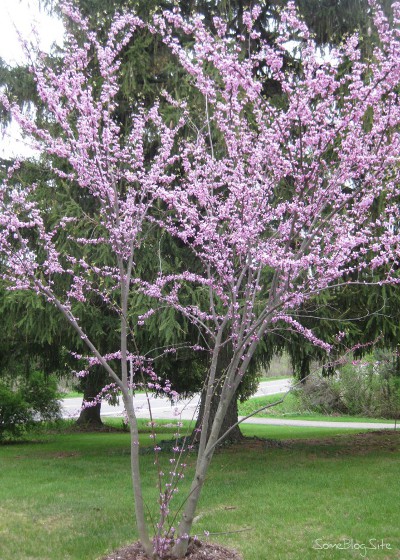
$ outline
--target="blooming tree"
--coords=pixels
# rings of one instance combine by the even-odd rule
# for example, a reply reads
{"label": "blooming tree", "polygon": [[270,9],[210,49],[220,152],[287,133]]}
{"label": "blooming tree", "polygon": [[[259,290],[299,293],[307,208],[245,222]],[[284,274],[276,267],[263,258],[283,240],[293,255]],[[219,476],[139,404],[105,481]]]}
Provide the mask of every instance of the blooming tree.
{"label": "blooming tree", "polygon": [[[259,14],[257,7],[243,15],[249,36],[233,40],[222,21],[216,19],[217,37],[210,34],[200,18],[187,22],[177,11],[156,17],[149,31],[160,34],[204,98],[204,117],[200,123],[187,105],[165,94],[167,100],[182,114],[177,126],[166,125],[156,105],[148,111],[133,107],[131,135],[123,137],[115,116],[118,87],[118,57],[143,22],[131,14],[116,15],[109,31],[107,43],[102,46],[77,12],[67,3],[64,9],[84,33],[83,45],[70,34],[68,52],[58,73],[47,68],[40,58],[33,67],[39,93],[57,127],[41,128],[29,121],[3,94],[2,103],[48,152],[69,165],[52,165],[58,180],[47,185],[51,191],[61,182],[76,184],[93,203],[90,215],[66,215],[58,225],[50,222],[35,185],[22,186],[14,181],[15,168],[1,187],[0,241],[3,277],[10,289],[32,289],[57,307],[86,343],[91,355],[88,365],[101,364],[122,393],[132,432],[132,469],[139,537],[149,557],[158,558],[171,546],[173,557],[180,558],[185,554],[198,500],[214,450],[221,440],[219,434],[224,415],[261,339],[271,333],[293,331],[329,352],[330,346],[296,321],[296,309],[316,295],[354,282],[369,283],[369,271],[386,270],[379,283],[397,283],[396,267],[399,255],[399,165],[400,3],[394,3],[392,28],[374,0],[369,3],[380,40],[370,60],[362,60],[356,36],[350,37],[324,60],[292,3],[281,13],[277,45],[263,43],[256,53],[246,52],[246,41],[258,37],[253,25]],[[137,353],[129,352],[130,322],[129,306],[131,290],[138,290],[155,299],[154,307],[138,320],[143,324],[160,304],[173,306],[199,327],[211,357],[206,399],[194,476],[177,531],[170,535],[163,532],[169,505],[163,501],[154,549],[145,524],[138,459],[138,433],[130,386],[128,363],[158,383],[152,365]],[[187,245],[198,259],[198,269],[164,276],[162,269],[152,283],[135,276],[135,258],[147,223],[160,228]],[[93,291],[120,317],[120,348],[104,357],[84,332],[70,305],[73,300],[82,300]],[[228,344],[232,355],[221,382],[219,406],[212,425],[208,425],[211,399],[216,389],[217,360]],[[185,301],[184,288],[186,282],[198,283],[208,295],[207,304]],[[264,95],[261,75],[275,81],[281,92],[280,104]],[[286,50],[296,53],[301,73],[284,66]],[[145,144],[157,137],[159,149],[151,161],[145,160]],[[190,52],[182,47],[176,36],[182,32],[193,37]],[[90,237],[77,234],[79,218],[92,225]],[[98,63],[102,83],[91,82],[90,67]],[[59,249],[60,232],[67,232],[71,250]],[[57,276],[69,277],[67,291],[60,293]],[[107,258],[99,260],[98,247],[105,247]],[[179,134],[184,124],[193,134]]]}
{"label": "blooming tree", "polygon": [[[296,309],[316,294],[354,282],[367,282],[369,270],[385,266],[388,272],[381,282],[396,282],[395,266],[399,255],[398,219],[399,215],[398,163],[399,149],[398,125],[400,116],[397,90],[400,76],[398,29],[400,4],[393,5],[395,26],[392,31],[378,6],[371,2],[380,41],[371,60],[362,61],[357,36],[350,37],[341,49],[332,51],[329,60],[323,59],[292,4],[281,16],[278,44],[273,48],[266,44],[254,55],[243,57],[243,47],[232,43],[223,22],[219,22],[219,37],[212,37],[200,20],[188,25],[177,13],[167,17],[171,25],[195,36],[194,54],[185,52],[167,30],[164,37],[205,97],[205,124],[190,141],[183,144],[180,152],[185,173],[172,192],[165,192],[165,199],[174,209],[166,225],[169,231],[191,246],[206,270],[210,294],[208,309],[182,309],[207,332],[212,343],[212,362],[208,379],[208,406],[214,391],[215,370],[219,354],[225,345],[232,344],[232,359],[225,372],[219,407],[212,428],[208,430],[206,413],[201,436],[196,472],[179,529],[179,538],[188,534],[207,469],[219,437],[219,429],[228,404],[243,376],[261,338],[274,331],[294,330],[329,352],[329,346],[295,320]],[[282,90],[282,105],[278,106],[264,97],[257,70],[265,65]],[[284,68],[284,55],[288,48],[297,49],[302,71],[299,75]],[[254,38],[253,23],[259,12],[256,8],[245,16],[250,38]],[[165,29],[165,19],[157,21],[160,30]],[[176,548],[181,554],[185,547],[179,543]],[[176,294],[175,305],[179,307],[179,298]]]}
{"label": "blooming tree", "polygon": [[[150,364],[136,352],[128,352],[129,326],[128,309],[131,288],[134,282],[135,254],[141,243],[146,216],[158,195],[158,188],[169,181],[166,170],[173,162],[172,148],[178,128],[171,129],[163,123],[156,105],[148,113],[139,108],[132,115],[131,132],[126,138],[114,116],[117,107],[119,55],[142,22],[133,15],[116,17],[109,31],[106,43],[101,45],[87,23],[70,3],[65,3],[64,10],[69,19],[86,37],[82,44],[70,30],[66,37],[67,48],[60,71],[47,67],[45,56],[39,55],[32,65],[38,93],[46,109],[47,127],[39,127],[2,93],[1,102],[26,133],[30,134],[40,149],[50,157],[48,164],[52,178],[45,183],[23,185],[18,182],[18,161],[10,170],[1,190],[0,240],[2,276],[9,288],[16,290],[32,290],[56,306],[86,344],[90,353],[87,365],[78,375],[86,375],[90,367],[102,365],[109,374],[111,383],[104,392],[117,388],[122,394],[131,430],[131,454],[136,516],[141,541],[148,552],[152,552],[145,520],[139,466],[138,428],[132,402],[133,380],[144,374],[151,386],[158,382]],[[84,302],[92,293],[120,319],[120,347],[105,355],[100,354],[97,344],[89,338],[73,308],[73,302]],[[69,203],[61,220],[55,221],[51,206],[60,204],[59,191],[64,191],[64,186],[80,189],[80,205]],[[160,147],[149,165],[145,160],[145,148],[150,127],[154,131]]]}

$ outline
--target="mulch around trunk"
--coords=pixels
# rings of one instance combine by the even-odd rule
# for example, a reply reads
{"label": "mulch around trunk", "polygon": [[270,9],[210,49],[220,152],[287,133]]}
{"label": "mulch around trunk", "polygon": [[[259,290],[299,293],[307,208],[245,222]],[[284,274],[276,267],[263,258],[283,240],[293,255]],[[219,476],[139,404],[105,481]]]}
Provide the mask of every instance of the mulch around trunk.
{"label": "mulch around trunk", "polygon": [[[188,548],[188,552],[182,560],[243,560],[241,555],[236,551],[221,546],[216,544],[206,543],[193,539]],[[120,549],[119,549],[104,557],[100,560],[149,560],[149,557],[145,554],[141,545],[138,541],[128,546]]]}

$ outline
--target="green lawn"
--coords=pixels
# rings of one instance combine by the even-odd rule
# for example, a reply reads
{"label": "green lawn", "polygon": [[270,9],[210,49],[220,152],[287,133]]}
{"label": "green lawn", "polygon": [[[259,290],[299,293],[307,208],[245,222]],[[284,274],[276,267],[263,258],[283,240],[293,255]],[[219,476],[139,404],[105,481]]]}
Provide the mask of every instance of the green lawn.
{"label": "green lawn", "polygon": [[260,380],[260,381],[264,382],[286,379],[290,379],[294,378],[292,376],[287,374],[285,375],[271,375],[267,374],[267,375],[261,377]]}
{"label": "green lawn", "polygon": [[[382,539],[392,549],[368,551],[368,558],[390,559],[400,558],[400,534],[399,517],[400,487],[398,480],[400,461],[400,440],[394,433],[377,436],[379,444],[370,445],[363,439],[348,445],[349,431],[335,439],[331,437],[343,432],[338,430],[266,426],[243,426],[245,435],[284,440],[282,448],[270,447],[255,440],[246,445],[220,450],[215,457],[199,508],[194,529],[199,536],[209,530],[211,539],[242,550],[244,560],[352,559],[362,557],[354,546],[369,543],[369,539]],[[95,560],[110,551],[135,539],[132,496],[129,472],[129,434],[115,433],[68,433],[40,434],[38,442],[0,446],[0,560]],[[143,459],[144,489],[152,513],[156,492],[153,456],[144,454]],[[354,539],[352,550],[315,550],[313,546],[352,545],[344,539]],[[160,438],[171,438],[175,428],[161,428]],[[143,433],[141,438],[143,445],[151,445],[149,434]],[[328,438],[311,443],[303,438]],[[163,454],[162,460],[167,467],[169,454]],[[184,496],[183,491],[177,497],[177,505]]]}
{"label": "green lawn", "polygon": [[[267,409],[257,414],[256,417],[265,418],[279,418],[303,420],[360,422],[367,422],[371,423],[388,422],[388,419],[363,417],[344,415],[340,415],[330,416],[308,412],[302,408],[297,397],[292,393],[288,393],[283,402]],[[246,416],[253,413],[262,407],[279,401],[286,393],[278,394],[252,398],[243,403],[239,403],[239,416]]]}
{"label": "green lawn", "polygon": [[68,392],[60,394],[60,398],[64,399],[71,398],[83,398],[83,392],[73,391],[68,391]]}

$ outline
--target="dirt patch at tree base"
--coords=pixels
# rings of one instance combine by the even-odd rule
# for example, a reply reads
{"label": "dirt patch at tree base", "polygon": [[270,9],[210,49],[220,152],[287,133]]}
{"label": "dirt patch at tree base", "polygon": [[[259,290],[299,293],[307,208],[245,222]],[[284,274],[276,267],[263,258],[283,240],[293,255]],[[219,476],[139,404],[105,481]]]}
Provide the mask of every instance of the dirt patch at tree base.
{"label": "dirt patch at tree base", "polygon": [[[188,548],[187,554],[181,560],[243,560],[241,555],[237,551],[223,547],[219,545],[210,543],[206,543],[193,539]],[[100,560],[149,560],[149,557],[145,553],[139,541],[132,544],[132,545],[119,549],[104,557]]]}

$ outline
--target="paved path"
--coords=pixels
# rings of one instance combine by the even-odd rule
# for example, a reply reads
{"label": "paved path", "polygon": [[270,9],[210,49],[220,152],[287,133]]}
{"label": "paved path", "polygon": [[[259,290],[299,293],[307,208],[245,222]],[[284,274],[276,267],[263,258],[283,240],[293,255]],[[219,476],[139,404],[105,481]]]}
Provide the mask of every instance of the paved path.
{"label": "paved path", "polygon": [[[395,422],[375,422],[377,423],[369,422],[357,422],[335,421],[322,421],[300,420],[287,419],[257,418],[253,417],[244,421],[244,423],[273,425],[284,426],[316,427],[327,428],[363,429],[372,429],[376,430],[387,429],[395,429]],[[400,423],[398,423],[398,429],[400,429]]]}
{"label": "paved path", "polygon": [[[155,397],[149,397],[153,418],[160,419],[168,419],[180,417],[181,419],[190,420],[197,416],[197,408],[200,396],[195,394],[191,399],[183,399],[175,406],[171,406],[171,402],[167,398]],[[261,382],[255,396],[262,396],[281,393],[287,391],[290,387],[291,379],[283,379],[273,381]],[[62,414],[64,418],[78,418],[82,403],[82,398],[71,398],[62,400]],[[149,407],[145,394],[139,394],[135,396],[134,403],[138,418],[149,418]],[[101,415],[105,417],[119,417],[123,416],[123,410],[122,399],[120,399],[120,404],[113,406],[104,401],[102,402]]]}
{"label": "paved path", "polygon": [[[245,423],[271,425],[278,425],[316,427],[363,429],[394,429],[394,423],[333,422],[323,421],[294,420],[273,418],[257,418],[253,417],[244,421]],[[154,419],[178,419],[191,420],[197,416],[197,408],[200,396],[196,394],[193,398],[180,401],[176,406],[171,406],[169,399],[158,397],[150,397],[150,405]],[[287,391],[290,387],[291,379],[278,380],[261,382],[255,396],[273,395]],[[78,418],[82,402],[81,398],[71,398],[62,400],[62,414],[64,418]],[[145,394],[137,394],[134,400],[135,407],[138,418],[149,418],[148,403]],[[117,406],[110,405],[106,402],[102,403],[101,413],[103,417],[123,417],[122,399]]]}

